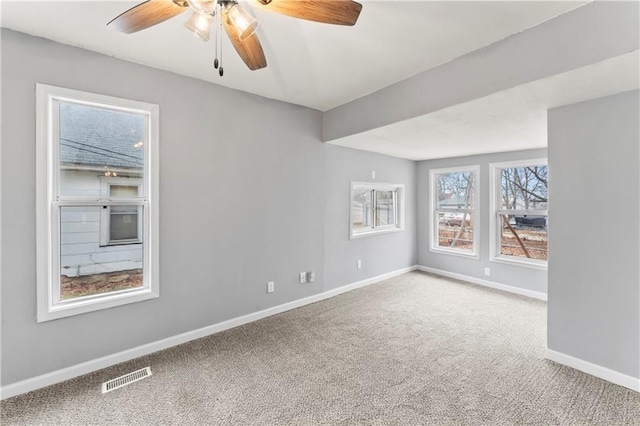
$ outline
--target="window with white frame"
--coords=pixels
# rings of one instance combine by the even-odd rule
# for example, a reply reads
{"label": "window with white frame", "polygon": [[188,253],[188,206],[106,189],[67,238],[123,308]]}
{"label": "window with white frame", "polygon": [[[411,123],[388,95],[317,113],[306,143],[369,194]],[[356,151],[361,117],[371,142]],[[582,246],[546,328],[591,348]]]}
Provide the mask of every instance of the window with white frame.
{"label": "window with white frame", "polygon": [[45,321],[158,297],[158,161],[157,154],[158,132],[158,105],[38,84],[37,89],[37,166],[38,322]]}
{"label": "window with white frame", "polygon": [[479,171],[477,166],[470,167],[430,170],[431,190],[431,241],[430,247],[431,251],[477,257],[478,253],[478,233],[476,227],[477,220],[478,194],[477,186]]}
{"label": "window with white frame", "polygon": [[548,233],[548,171],[546,159],[539,159],[505,163],[496,163],[490,165],[492,179],[491,194],[493,210],[491,220],[491,260],[510,262],[535,267],[546,268],[548,255],[547,249]]}
{"label": "window with white frame", "polygon": [[404,198],[404,185],[399,184],[356,182],[351,182],[350,239],[369,235],[403,230]]}

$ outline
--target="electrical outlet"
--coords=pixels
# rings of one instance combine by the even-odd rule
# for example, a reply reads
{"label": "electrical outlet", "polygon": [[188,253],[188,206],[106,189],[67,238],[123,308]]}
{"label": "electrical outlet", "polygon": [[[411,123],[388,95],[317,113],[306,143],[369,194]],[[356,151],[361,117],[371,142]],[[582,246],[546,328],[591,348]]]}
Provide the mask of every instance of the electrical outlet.
{"label": "electrical outlet", "polygon": [[371,179],[375,179],[376,177],[376,173],[377,172],[373,171],[371,173]]}
{"label": "electrical outlet", "polygon": [[271,293],[274,292],[274,283],[275,282],[271,281],[267,283],[267,293]]}
{"label": "electrical outlet", "polygon": [[315,271],[308,271],[306,275],[306,281],[310,283],[314,282],[315,280]]}
{"label": "electrical outlet", "polygon": [[357,269],[361,269],[362,267],[362,262],[359,258],[357,261]]}
{"label": "electrical outlet", "polygon": [[307,281],[307,273],[305,272],[300,272],[299,277],[299,282],[302,283],[306,283]]}
{"label": "electrical outlet", "polygon": [[489,276],[491,275],[491,271],[489,267],[485,267],[484,270],[484,274],[485,276]]}

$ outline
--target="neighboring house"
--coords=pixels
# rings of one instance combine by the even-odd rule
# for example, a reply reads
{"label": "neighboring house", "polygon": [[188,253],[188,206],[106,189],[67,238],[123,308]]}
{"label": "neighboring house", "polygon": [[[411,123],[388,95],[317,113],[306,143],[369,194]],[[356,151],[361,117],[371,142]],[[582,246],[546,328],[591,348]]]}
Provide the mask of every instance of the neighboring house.
{"label": "neighboring house", "polygon": [[455,208],[467,208],[467,201],[465,196],[453,194],[454,193],[444,193],[445,199],[438,202],[438,207]]}
{"label": "neighboring house", "polygon": [[[105,110],[99,108],[67,103],[60,103],[59,158],[61,168],[60,183],[61,193],[65,196],[89,196],[97,200],[142,196],[142,173],[144,165],[144,150],[141,142],[144,138],[145,120],[143,116],[134,113]],[[123,206],[66,207],[61,210],[61,275],[77,276],[142,268],[142,208],[138,206]]]}
{"label": "neighboring house", "polygon": [[[459,209],[468,208],[466,197],[461,195],[457,195],[451,192],[443,193],[445,199],[438,201],[438,208]],[[465,219],[468,226],[471,222],[467,216],[466,220],[463,213],[457,213],[454,211],[444,213],[440,219],[440,223],[443,223],[449,226],[460,226]]]}

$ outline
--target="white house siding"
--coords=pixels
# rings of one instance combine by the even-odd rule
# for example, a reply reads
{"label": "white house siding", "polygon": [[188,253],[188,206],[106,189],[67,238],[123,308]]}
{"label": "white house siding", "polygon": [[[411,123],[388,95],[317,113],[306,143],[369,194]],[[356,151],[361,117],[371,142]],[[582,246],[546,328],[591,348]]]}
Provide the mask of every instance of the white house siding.
{"label": "white house siding", "polygon": [[[142,268],[142,244],[128,244],[105,246],[100,246],[101,220],[101,206],[89,206],[85,207],[64,207],[61,211],[61,253],[60,274],[70,277],[135,269]],[[63,170],[60,177],[61,192],[66,196],[85,196],[99,199],[101,192],[101,176],[99,172]]]}

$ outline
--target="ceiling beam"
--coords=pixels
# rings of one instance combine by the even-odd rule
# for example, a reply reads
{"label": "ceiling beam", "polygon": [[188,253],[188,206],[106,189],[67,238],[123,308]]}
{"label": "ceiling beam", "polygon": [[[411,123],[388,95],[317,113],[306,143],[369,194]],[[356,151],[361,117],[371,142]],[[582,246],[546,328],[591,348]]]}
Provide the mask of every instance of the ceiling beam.
{"label": "ceiling beam", "polygon": [[453,60],[371,94],[325,112],[323,116],[323,141],[328,142],[420,116],[524,84],[576,69],[640,49],[639,27],[640,4],[636,2],[593,2],[527,30]]}

